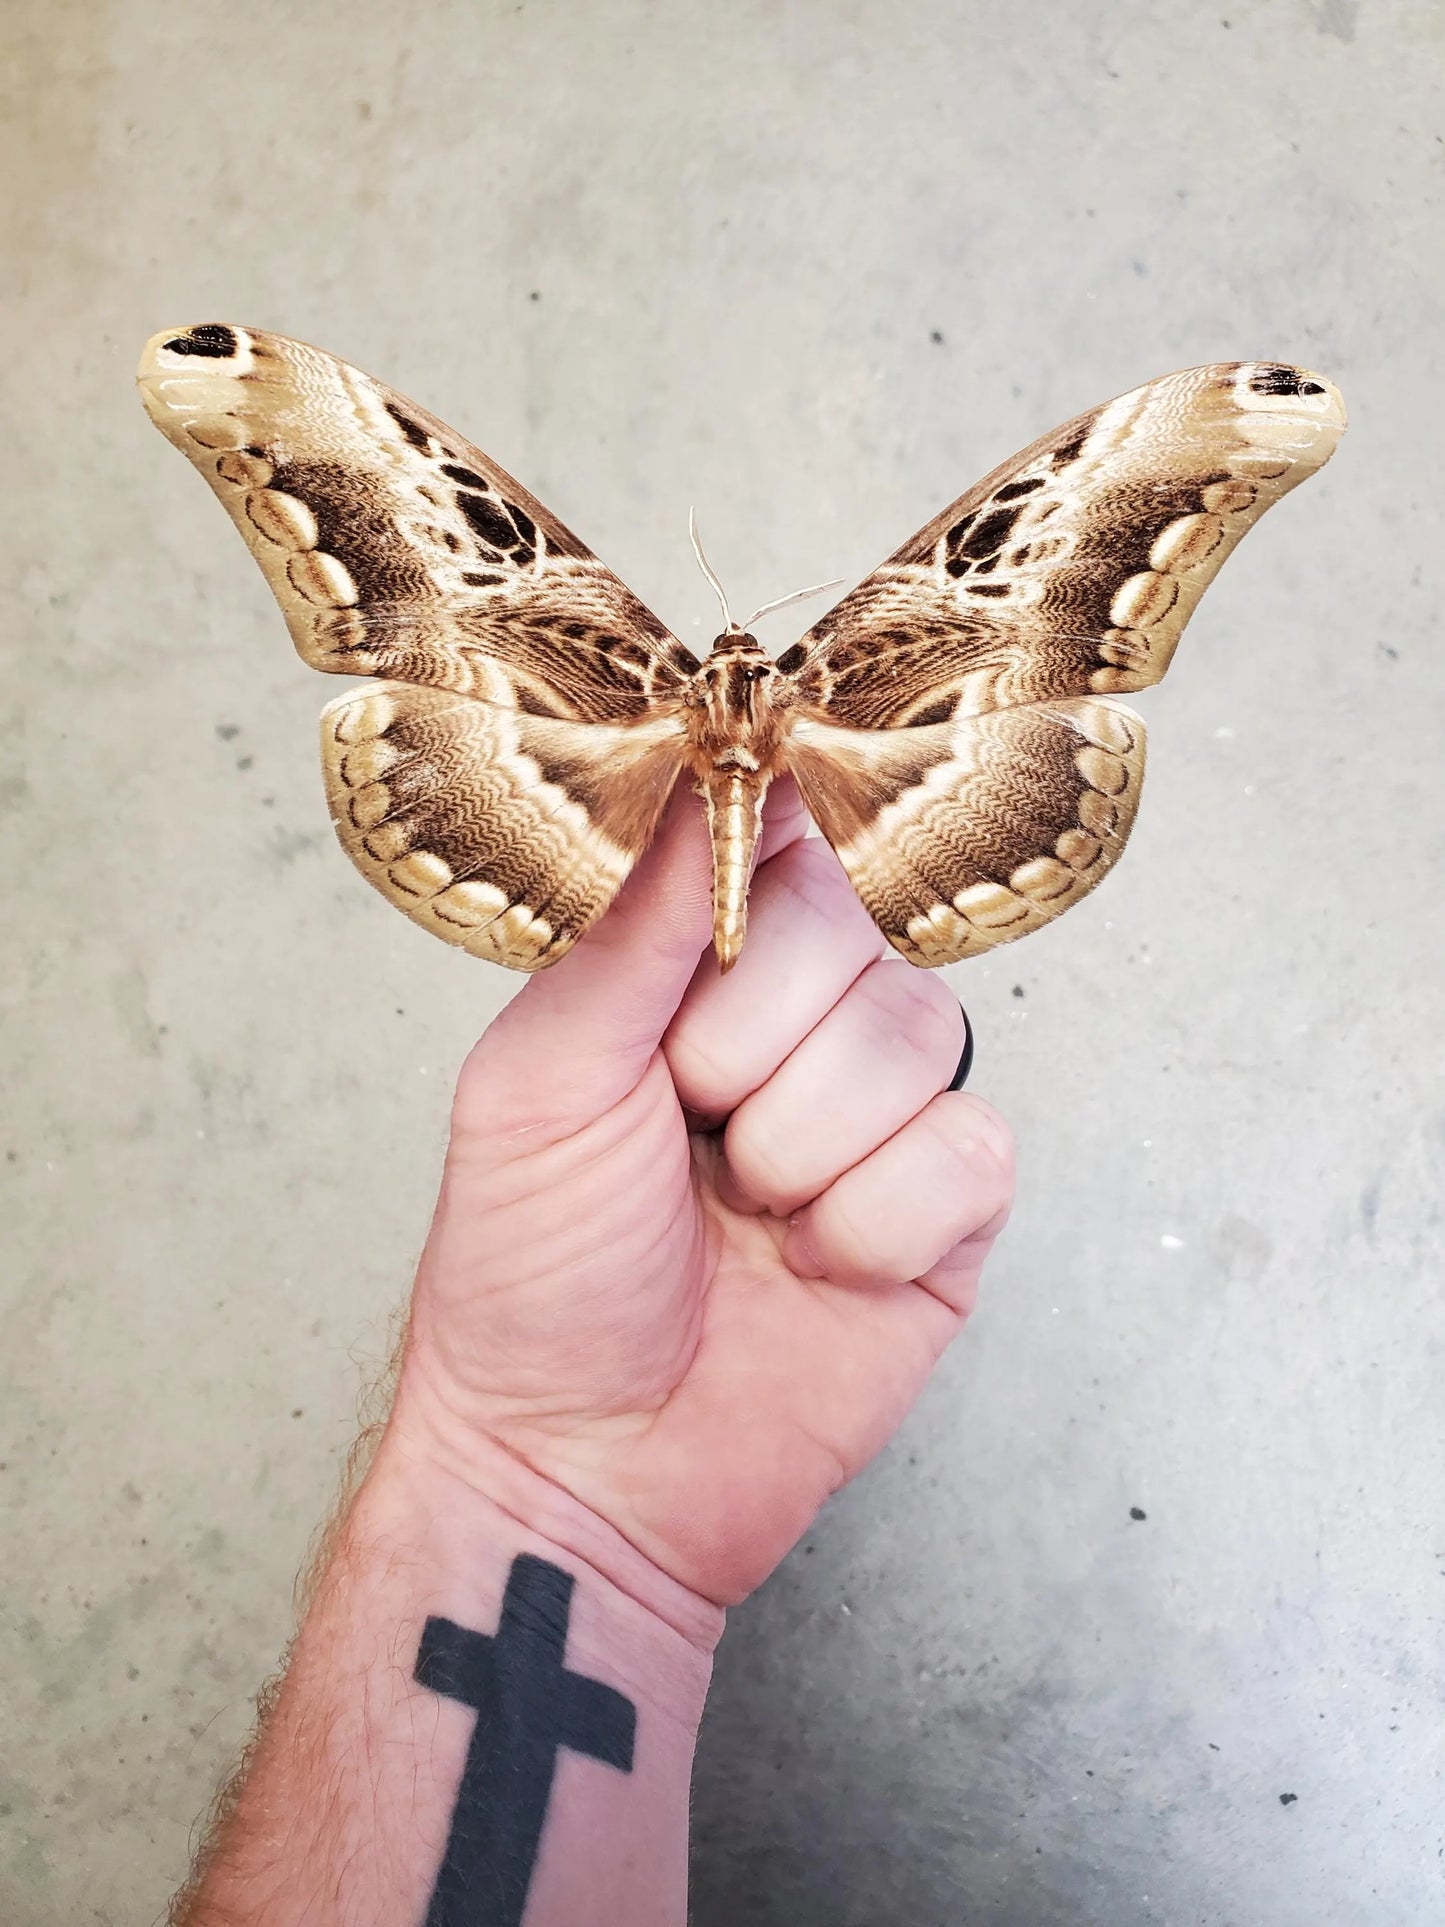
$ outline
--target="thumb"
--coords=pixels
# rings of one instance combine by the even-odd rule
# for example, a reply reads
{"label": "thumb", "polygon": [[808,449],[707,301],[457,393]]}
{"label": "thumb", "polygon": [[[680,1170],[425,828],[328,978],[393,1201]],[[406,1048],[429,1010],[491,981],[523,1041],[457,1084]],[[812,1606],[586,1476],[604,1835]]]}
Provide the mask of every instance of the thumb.
{"label": "thumb", "polygon": [[[608,911],[565,959],[530,980],[492,1024],[469,1059],[464,1078],[490,1132],[544,1131],[558,1136],[575,1131],[619,1102],[641,1079],[710,942],[712,931],[712,858],[703,810],[694,794],[675,793],[658,834]],[[808,821],[791,780],[775,782],[767,798],[759,862],[804,834]]]}

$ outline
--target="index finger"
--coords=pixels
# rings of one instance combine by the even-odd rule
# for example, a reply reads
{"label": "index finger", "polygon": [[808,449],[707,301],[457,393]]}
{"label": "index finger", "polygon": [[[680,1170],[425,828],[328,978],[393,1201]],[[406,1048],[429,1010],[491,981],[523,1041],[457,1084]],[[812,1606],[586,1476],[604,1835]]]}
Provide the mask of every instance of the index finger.
{"label": "index finger", "polygon": [[724,977],[705,960],[698,967],[668,1031],[664,1046],[681,1102],[701,1121],[724,1117],[764,1083],[885,949],[883,938],[854,891],[834,853],[820,838],[789,845],[754,876],[748,939],[736,966]]}

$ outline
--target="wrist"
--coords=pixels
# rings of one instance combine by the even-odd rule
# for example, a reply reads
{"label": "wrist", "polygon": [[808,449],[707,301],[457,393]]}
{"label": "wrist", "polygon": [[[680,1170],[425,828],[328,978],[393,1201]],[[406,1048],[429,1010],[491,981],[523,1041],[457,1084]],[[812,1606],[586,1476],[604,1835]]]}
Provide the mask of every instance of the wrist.
{"label": "wrist", "polygon": [[[487,1881],[538,1920],[594,1927],[624,1919],[680,1921],[685,1917],[687,1786],[722,1613],[655,1569],[617,1533],[500,1449],[468,1452],[460,1471],[397,1411],[357,1493],[335,1527],[278,1696],[254,1743],[244,1794],[209,1844],[182,1917],[200,1927],[289,1927],[307,1920],[419,1920],[432,1897]],[[444,1907],[427,1918],[461,1918]]]}
{"label": "wrist", "polygon": [[681,1718],[700,1718],[715,1648],[723,1630],[724,1611],[659,1567],[604,1518],[489,1435],[459,1424],[428,1400],[416,1398],[404,1375],[397,1401],[349,1521],[358,1533],[405,1551],[432,1575],[436,1598],[427,1609],[448,1616],[476,1612],[478,1600],[492,1596],[514,1557],[525,1552],[559,1566],[576,1577],[578,1609],[573,1636],[585,1643],[602,1640],[608,1664],[647,1700],[669,1704]]}

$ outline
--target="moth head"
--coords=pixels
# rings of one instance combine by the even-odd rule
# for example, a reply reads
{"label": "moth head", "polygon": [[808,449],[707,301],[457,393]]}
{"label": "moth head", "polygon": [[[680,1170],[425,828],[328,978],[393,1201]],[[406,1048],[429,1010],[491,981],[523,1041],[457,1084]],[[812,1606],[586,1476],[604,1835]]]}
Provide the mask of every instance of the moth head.
{"label": "moth head", "polygon": [[761,653],[761,649],[751,631],[752,625],[768,615],[830,589],[842,586],[843,579],[836,579],[787,594],[767,603],[758,609],[742,624],[738,624],[731,616],[726,592],[702,549],[694,511],[689,511],[689,535],[699,567],[718,598],[726,629],[713,642],[714,653],[728,644],[742,643]]}
{"label": "moth head", "polygon": [[776,665],[754,635],[736,628],[727,630],[715,637],[710,654],[705,660],[700,678],[710,693],[730,693],[739,701],[749,698],[762,685],[772,680],[777,674]]}

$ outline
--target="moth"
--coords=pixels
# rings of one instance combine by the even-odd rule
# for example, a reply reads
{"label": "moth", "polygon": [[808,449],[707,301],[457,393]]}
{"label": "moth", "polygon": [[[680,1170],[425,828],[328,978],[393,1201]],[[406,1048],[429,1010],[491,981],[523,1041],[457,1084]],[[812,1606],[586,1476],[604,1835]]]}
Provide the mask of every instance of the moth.
{"label": "moth", "polygon": [[558,961],[611,904],[685,772],[701,794],[711,832],[715,954],[726,971],[744,945],[750,873],[768,784],[786,770],[889,944],[918,966],[942,966],[1035,931],[1092,891],[1121,854],[1138,806],[1145,756],[1144,724],[1118,697],[1158,682],[1201,595],[1237,542],[1270,505],[1327,461],[1346,422],[1340,393],[1324,378],[1278,362],[1225,362],[1166,375],[1067,423],[994,470],[895,552],[777,660],[730,618],[701,663],[591,552],[508,474],[425,410],[336,358],[277,334],[213,323],[160,333],[145,348],[137,380],[150,417],[205,475],[263,569],[301,657],[320,671],[374,678],[322,712],[322,758],[328,803],[341,844],[363,875],[418,924],[479,957],[529,972]]}

